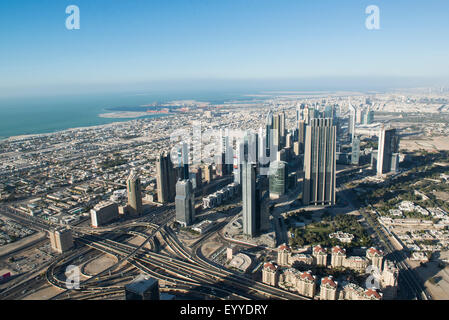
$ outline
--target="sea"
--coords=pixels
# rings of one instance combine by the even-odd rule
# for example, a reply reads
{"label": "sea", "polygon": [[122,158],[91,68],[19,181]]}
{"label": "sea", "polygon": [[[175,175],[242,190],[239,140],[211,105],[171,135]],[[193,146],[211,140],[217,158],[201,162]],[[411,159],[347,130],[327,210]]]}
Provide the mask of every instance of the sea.
{"label": "sea", "polygon": [[[100,125],[115,122],[132,120],[125,118],[105,118],[98,116],[104,113],[113,112],[118,109],[123,109],[152,104],[162,104],[177,100],[193,100],[218,104],[231,100],[243,100],[248,99],[243,92],[191,92],[187,93],[143,93],[97,94],[66,96],[40,97],[0,98],[0,140],[13,136],[48,133],[60,131],[67,129]],[[163,116],[160,114],[150,114],[142,118],[149,118]]]}

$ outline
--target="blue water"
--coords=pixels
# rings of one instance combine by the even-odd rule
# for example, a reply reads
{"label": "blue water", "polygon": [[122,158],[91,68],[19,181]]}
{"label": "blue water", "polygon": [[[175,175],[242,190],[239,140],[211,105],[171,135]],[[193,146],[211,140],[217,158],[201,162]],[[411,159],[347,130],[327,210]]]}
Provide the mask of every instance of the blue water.
{"label": "blue water", "polygon": [[[101,118],[98,114],[110,112],[106,108],[139,106],[144,104],[165,103],[174,100],[187,100],[208,101],[212,103],[221,103],[228,99],[245,99],[241,93],[209,93],[164,93],[139,95],[133,94],[116,94],[69,96],[25,98],[6,98],[0,99],[0,139],[18,135],[56,132],[70,128],[92,126],[129,120],[131,119],[123,119]],[[158,117],[162,115],[150,115],[146,117]]]}

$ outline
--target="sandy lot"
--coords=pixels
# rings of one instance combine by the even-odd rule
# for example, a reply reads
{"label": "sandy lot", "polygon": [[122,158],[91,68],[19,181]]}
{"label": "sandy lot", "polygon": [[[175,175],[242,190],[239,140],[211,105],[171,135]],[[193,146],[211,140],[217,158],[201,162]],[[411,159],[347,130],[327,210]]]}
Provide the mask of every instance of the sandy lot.
{"label": "sandy lot", "polygon": [[23,300],[47,300],[55,296],[61,292],[63,291],[52,286],[47,286],[49,287],[44,288],[33,293],[25,297]]}
{"label": "sandy lot", "polygon": [[[431,261],[425,265],[427,267],[419,267],[419,262],[411,261],[407,262],[414,268],[425,283],[424,284],[431,294],[434,300],[449,300],[449,265],[442,269],[438,266],[439,262],[435,261]],[[447,259],[449,256],[449,252],[447,251],[441,253],[441,259]],[[436,284],[433,284],[429,281],[432,277],[435,280]]]}
{"label": "sandy lot", "polygon": [[94,275],[112,266],[116,263],[117,263],[117,259],[114,258],[108,255],[102,255],[102,256],[88,263],[85,268],[85,273],[86,273],[90,275]]}
{"label": "sandy lot", "polygon": [[401,139],[400,144],[400,148],[407,149],[405,150],[412,151],[422,149],[429,151],[449,150],[449,139],[446,137],[434,137],[424,140],[411,140]]}
{"label": "sandy lot", "polygon": [[222,244],[214,241],[210,242],[208,242],[202,246],[201,251],[202,252],[204,256],[209,257],[209,255],[210,255],[222,246]]}

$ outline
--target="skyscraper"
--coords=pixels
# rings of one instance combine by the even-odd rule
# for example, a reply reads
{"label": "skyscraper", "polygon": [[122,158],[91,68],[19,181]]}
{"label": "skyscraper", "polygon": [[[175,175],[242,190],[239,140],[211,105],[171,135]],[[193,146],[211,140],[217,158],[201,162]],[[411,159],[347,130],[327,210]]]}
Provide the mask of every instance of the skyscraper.
{"label": "skyscraper", "polygon": [[156,160],[156,175],[158,202],[163,203],[174,201],[175,191],[175,187],[177,176],[175,170],[171,161],[170,154],[164,156],[163,152]]}
{"label": "skyscraper", "polygon": [[276,149],[277,146],[277,150],[274,150],[274,152],[280,151],[279,150],[282,148],[281,143],[281,138],[282,140],[281,133],[281,118],[279,114],[276,114],[273,119],[273,131],[272,129],[273,137],[273,143]]}
{"label": "skyscraper", "polygon": [[334,118],[335,112],[334,106],[330,105],[327,105],[324,110],[324,118]]}
{"label": "skyscraper", "polygon": [[286,193],[288,172],[287,171],[287,163],[283,161],[275,161],[270,164],[269,175],[269,194],[271,199],[276,199],[280,197]]}
{"label": "skyscraper", "polygon": [[131,172],[127,180],[128,205],[129,205],[131,213],[131,215],[137,216],[142,214],[142,198],[140,180],[137,175],[134,171],[131,171]]}
{"label": "skyscraper", "polygon": [[369,109],[365,112],[364,117],[364,124],[368,125],[373,123],[374,119],[374,111]]}
{"label": "skyscraper", "polygon": [[285,147],[286,143],[286,125],[285,112],[283,111],[279,114],[280,120],[279,119],[280,125],[280,129],[279,127],[280,135],[280,139],[282,148]]}
{"label": "skyscraper", "polygon": [[332,119],[312,119],[310,124],[306,130],[306,136],[304,162],[303,204],[308,205],[313,204],[316,205],[335,205],[336,159],[336,127],[333,123]]}
{"label": "skyscraper", "polygon": [[251,237],[255,236],[257,234],[256,213],[256,165],[245,160],[242,165],[242,190],[243,206],[242,211],[243,229],[243,233]]}
{"label": "skyscraper", "polygon": [[274,120],[273,119],[273,115],[271,111],[269,111],[269,112],[266,119],[266,137],[265,144],[266,156],[269,157],[270,157],[271,153],[271,146],[273,143],[274,142],[272,133]]}
{"label": "skyscraper", "polygon": [[360,137],[356,136],[352,142],[352,145],[351,164],[355,165],[359,165],[360,157]]}
{"label": "skyscraper", "polygon": [[305,133],[306,125],[305,120],[299,120],[298,123],[298,135],[299,149],[299,153],[302,154],[304,153],[305,135]]}
{"label": "skyscraper", "polygon": [[[377,167],[377,175],[382,175],[392,171],[392,164],[393,154],[398,153],[399,149],[399,138],[396,133],[396,129],[385,129],[382,125],[379,135]],[[395,168],[393,169],[397,170],[395,162]]]}
{"label": "skyscraper", "polygon": [[242,194],[243,206],[242,211],[243,229],[243,233],[251,237],[255,236],[258,232],[257,227],[256,193],[257,164],[256,157],[257,153],[256,151],[257,135],[247,131],[244,136],[242,160],[241,171],[242,169]]}
{"label": "skyscraper", "polygon": [[356,115],[356,108],[353,106],[352,105],[350,101],[349,102],[349,114],[350,112],[349,118],[349,122],[348,131],[351,137],[351,142],[353,141],[355,133]]}
{"label": "skyscraper", "polygon": [[176,214],[176,219],[181,225],[185,226],[189,226],[194,222],[195,218],[194,195],[192,184],[187,178],[186,180],[179,180],[176,185],[176,196],[175,200]]}

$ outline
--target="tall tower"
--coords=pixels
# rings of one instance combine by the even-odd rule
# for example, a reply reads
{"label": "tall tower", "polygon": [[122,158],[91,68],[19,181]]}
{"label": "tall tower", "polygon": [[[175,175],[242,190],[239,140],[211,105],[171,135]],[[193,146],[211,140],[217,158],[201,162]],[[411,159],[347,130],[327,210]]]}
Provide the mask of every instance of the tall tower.
{"label": "tall tower", "polygon": [[287,190],[287,178],[288,174],[287,169],[287,162],[278,160],[270,163],[269,176],[269,191],[270,199],[277,199],[285,194]]}
{"label": "tall tower", "polygon": [[244,161],[242,165],[242,188],[243,208],[242,212],[243,222],[243,233],[251,237],[255,236],[257,234],[256,213],[256,165],[248,162]]}
{"label": "tall tower", "polygon": [[131,171],[131,172],[127,180],[128,205],[130,206],[131,210],[131,214],[135,216],[137,215],[138,216],[142,214],[142,200],[140,180],[137,175],[134,171]]}
{"label": "tall tower", "polygon": [[269,111],[269,112],[266,119],[266,137],[265,144],[266,156],[269,157],[270,157],[271,153],[271,146],[273,143],[273,131],[272,133],[274,122],[273,115],[271,111]]}
{"label": "tall tower", "polygon": [[[392,171],[392,159],[394,159],[393,154],[398,153],[399,149],[399,138],[396,133],[396,129],[385,129],[382,125],[379,135],[377,167],[377,175],[381,176],[384,174]],[[396,163],[393,165],[393,169],[397,170]]]}
{"label": "tall tower", "polygon": [[194,195],[192,184],[189,179],[184,180],[179,180],[176,185],[176,196],[175,200],[176,214],[176,219],[181,225],[185,226],[189,226],[194,222],[195,218]]}
{"label": "tall tower", "polygon": [[257,143],[257,139],[256,135],[246,131],[244,138],[242,160],[241,171],[242,169],[242,192],[243,206],[242,210],[243,224],[243,233],[251,237],[255,236],[258,232],[257,228],[256,191],[257,168],[255,155],[257,155],[254,149],[256,149],[255,144]]}
{"label": "tall tower", "polygon": [[360,138],[359,136],[355,136],[353,141],[352,142],[352,147],[351,164],[355,165],[359,165],[360,159]]}
{"label": "tall tower", "polygon": [[313,204],[316,205],[335,205],[335,199],[336,165],[336,127],[333,123],[332,119],[312,119],[310,124],[306,130],[306,136],[304,162],[303,204],[308,205]]}
{"label": "tall tower", "polygon": [[351,143],[354,139],[355,132],[356,116],[356,112],[357,112],[356,108],[352,106],[351,102],[349,100],[349,110],[350,114],[349,119],[349,132],[351,136]]}
{"label": "tall tower", "polygon": [[174,201],[175,192],[176,174],[175,170],[171,161],[170,155],[169,153],[166,157],[162,152],[156,160],[156,171],[157,193],[159,202],[164,203]]}
{"label": "tall tower", "polygon": [[281,148],[285,147],[286,143],[285,138],[286,140],[286,124],[285,113],[286,112],[282,111],[279,116],[280,118],[280,126],[279,128],[280,134]]}
{"label": "tall tower", "polygon": [[298,123],[298,137],[299,149],[299,153],[302,154],[304,153],[305,135],[305,131],[306,127],[305,120],[299,120]]}
{"label": "tall tower", "polygon": [[276,152],[280,150],[282,148],[281,143],[281,118],[279,114],[276,114],[273,119],[273,132],[272,130],[273,136],[273,143],[276,149],[277,146],[277,150],[274,150],[274,152]]}

